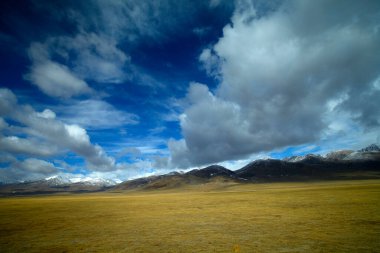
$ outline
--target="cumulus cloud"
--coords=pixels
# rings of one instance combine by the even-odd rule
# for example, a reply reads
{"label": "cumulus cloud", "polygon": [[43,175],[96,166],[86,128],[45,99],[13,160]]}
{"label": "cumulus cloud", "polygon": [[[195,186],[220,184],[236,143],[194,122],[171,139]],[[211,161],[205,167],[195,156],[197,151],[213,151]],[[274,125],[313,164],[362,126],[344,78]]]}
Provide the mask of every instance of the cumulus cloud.
{"label": "cumulus cloud", "polygon": [[59,151],[56,146],[49,145],[39,140],[32,139],[26,138],[20,138],[16,136],[0,136],[0,151],[7,152],[13,154],[22,154],[36,156],[51,156],[57,154]]}
{"label": "cumulus cloud", "polygon": [[56,111],[61,114],[61,119],[66,122],[72,124],[77,124],[87,129],[105,129],[124,126],[125,125],[137,124],[139,122],[139,118],[137,115],[118,110],[113,106],[105,101],[92,99],[75,102],[66,106],[59,106]]}
{"label": "cumulus cloud", "polygon": [[[179,141],[171,140],[168,145],[172,155],[172,162],[180,167],[205,164],[226,160],[235,159],[263,148],[269,148],[271,144],[263,137],[263,133],[250,132],[250,122],[242,113],[242,109],[238,104],[218,98],[211,93],[206,86],[198,83],[191,83],[188,93],[187,98],[191,104],[181,116],[180,122],[182,131],[185,139]],[[285,140],[291,137],[283,136]],[[252,148],[257,146],[256,150]]]}
{"label": "cumulus cloud", "polygon": [[25,77],[46,94],[53,97],[68,98],[80,95],[90,95],[96,92],[88,86],[87,81],[95,81],[101,83],[119,83],[125,80],[128,76],[123,69],[129,63],[129,57],[118,48],[114,39],[93,33],[81,32],[74,36],[62,36],[50,37],[42,43],[38,42],[32,43],[28,50],[29,56],[32,62],[29,73]]}
{"label": "cumulus cloud", "polygon": [[46,161],[33,158],[29,158],[15,165],[18,169],[34,173],[37,173],[47,175],[51,174],[58,171],[56,167],[51,163],[47,162]]}
{"label": "cumulus cloud", "polygon": [[0,182],[6,182],[23,181],[40,179],[42,177],[46,177],[55,174],[59,172],[59,168],[55,167],[52,163],[42,160],[33,158],[29,158],[22,161],[13,160],[9,167],[5,169],[3,168],[0,169]]}
{"label": "cumulus cloud", "polygon": [[219,78],[220,72],[220,58],[212,51],[213,50],[208,48],[203,50],[199,57],[199,61],[203,63],[203,67],[205,71],[206,69],[207,74],[214,77]]}
{"label": "cumulus cloud", "polygon": [[[129,63],[129,57],[116,47],[116,42],[112,38],[108,38],[92,33],[80,33],[73,37],[67,36],[50,37],[43,43],[32,43],[29,49],[29,56],[32,61],[32,65],[29,74],[25,77],[36,85],[45,93],[50,96],[67,98],[83,94],[93,94],[94,92],[88,85],[86,81],[95,81],[101,83],[119,83],[125,80],[128,76],[123,69]],[[53,58],[66,63],[66,65],[53,61]]]}
{"label": "cumulus cloud", "polygon": [[7,121],[6,123],[4,119],[0,117],[0,130],[6,129],[8,126]]}
{"label": "cumulus cloud", "polygon": [[74,74],[65,66],[61,64],[56,63],[49,60],[40,63],[36,63],[31,67],[31,71],[29,75],[27,75],[27,79],[31,81],[35,85],[39,87],[41,91],[50,96],[57,97],[67,98],[83,94],[88,94],[92,92],[86,82],[80,79]]}
{"label": "cumulus cloud", "polygon": [[[37,138],[55,147],[65,150],[71,151],[82,157],[86,160],[89,170],[107,171],[115,170],[115,160],[107,155],[100,146],[92,144],[86,130],[75,124],[66,124],[59,120],[52,117],[53,113],[47,110],[40,112],[36,112],[30,105],[19,105],[13,92],[8,89],[0,89],[0,104],[10,106],[14,109],[11,112],[7,110],[1,110],[2,116],[16,122],[22,126],[23,133],[34,138]],[[29,154],[33,153],[41,155],[48,155],[47,151],[42,147],[36,146],[34,151],[31,150],[33,143],[28,139],[24,139],[12,137],[1,137],[1,147],[9,152],[15,152]],[[53,147],[50,151],[54,151]]]}
{"label": "cumulus cloud", "polygon": [[[129,48],[141,41],[147,42],[153,39],[163,41],[169,38],[185,25],[190,23],[190,18],[202,9],[208,9],[208,3],[201,1],[195,3],[183,1],[172,1],[168,0],[162,1],[117,1],[90,1],[85,4],[77,3],[67,3],[66,8],[58,10],[54,3],[45,2],[39,3],[34,3],[37,9],[46,11],[46,15],[54,15],[53,20],[58,18],[60,24],[63,20],[77,29],[72,35],[47,37],[44,41],[32,43],[29,49],[29,54],[32,64],[28,78],[32,83],[36,85],[47,95],[64,98],[91,93],[87,82],[94,81],[101,83],[120,83],[141,73],[134,73],[134,68],[128,55]],[[230,6],[232,4],[222,4]]]}
{"label": "cumulus cloud", "polygon": [[37,116],[48,119],[52,119],[56,118],[56,116],[55,112],[54,112],[49,109],[44,109],[44,111],[37,113]]}
{"label": "cumulus cloud", "polygon": [[[16,97],[11,90],[7,89],[1,89],[0,96],[0,116],[6,115],[11,113],[14,109],[14,105],[17,103],[17,99]],[[6,121],[5,123],[3,118],[2,121],[2,125],[5,126],[6,126]]]}
{"label": "cumulus cloud", "polygon": [[[328,133],[332,134],[336,115],[343,113],[347,114],[349,119],[345,124],[354,124],[357,130],[363,132],[367,129],[380,128],[380,113],[376,101],[380,101],[380,92],[375,83],[379,78],[380,53],[379,3],[375,1],[358,2],[354,1],[287,1],[266,16],[260,16],[250,1],[238,1],[236,10],[231,20],[232,24],[226,26],[223,31],[223,37],[211,48],[205,49],[199,58],[211,75],[216,70],[221,79],[220,84],[213,94],[206,87],[198,84],[190,86],[187,98],[191,103],[180,118],[184,140],[169,142],[173,163],[178,166],[203,164],[244,157],[252,153],[288,146],[318,141]],[[330,110],[331,103],[335,103],[334,109]]]}

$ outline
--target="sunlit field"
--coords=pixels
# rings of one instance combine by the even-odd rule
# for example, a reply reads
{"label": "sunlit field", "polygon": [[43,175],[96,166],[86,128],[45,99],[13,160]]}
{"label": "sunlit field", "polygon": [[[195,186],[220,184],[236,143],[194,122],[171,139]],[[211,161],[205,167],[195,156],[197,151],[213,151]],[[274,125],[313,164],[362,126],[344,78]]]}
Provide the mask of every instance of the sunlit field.
{"label": "sunlit field", "polygon": [[0,252],[380,252],[380,180],[366,180],[362,181],[349,181],[310,183],[286,183],[231,185],[223,188],[198,188],[170,191],[88,194],[0,198]]}

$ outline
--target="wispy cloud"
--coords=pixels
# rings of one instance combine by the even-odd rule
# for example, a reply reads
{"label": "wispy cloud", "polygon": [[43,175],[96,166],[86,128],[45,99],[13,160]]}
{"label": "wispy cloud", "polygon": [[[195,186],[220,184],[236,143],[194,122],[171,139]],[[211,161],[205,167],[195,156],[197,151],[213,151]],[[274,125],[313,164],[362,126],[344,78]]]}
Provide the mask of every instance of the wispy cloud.
{"label": "wispy cloud", "polygon": [[121,127],[127,125],[134,125],[139,123],[139,118],[137,115],[116,109],[115,107],[105,101],[92,99],[87,99],[89,100],[73,101],[68,105],[62,105],[56,107],[56,112],[60,114],[60,118],[65,122],[72,124],[77,124],[87,129],[109,129],[117,127]]}

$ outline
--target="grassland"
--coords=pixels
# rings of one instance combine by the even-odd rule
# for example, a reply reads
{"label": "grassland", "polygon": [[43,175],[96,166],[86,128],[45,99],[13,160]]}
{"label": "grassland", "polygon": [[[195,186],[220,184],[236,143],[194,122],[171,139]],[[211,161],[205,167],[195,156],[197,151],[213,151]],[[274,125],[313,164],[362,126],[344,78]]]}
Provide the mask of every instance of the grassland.
{"label": "grassland", "polygon": [[0,252],[380,252],[380,180],[364,180],[359,181],[324,182],[318,183],[285,183],[234,185],[218,188],[196,188],[184,190],[152,192],[114,193],[4,198],[0,199]]}

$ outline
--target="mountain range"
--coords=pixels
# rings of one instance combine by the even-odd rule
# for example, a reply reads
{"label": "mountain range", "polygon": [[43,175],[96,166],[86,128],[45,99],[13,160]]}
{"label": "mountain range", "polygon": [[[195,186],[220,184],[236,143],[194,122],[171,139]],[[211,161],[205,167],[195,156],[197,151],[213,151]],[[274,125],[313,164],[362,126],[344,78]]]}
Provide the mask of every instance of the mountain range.
{"label": "mountain range", "polygon": [[145,190],[172,189],[182,187],[204,187],[208,185],[224,185],[245,183],[293,181],[328,180],[351,179],[363,179],[380,178],[380,149],[377,145],[373,144],[357,151],[349,150],[332,151],[324,156],[311,154],[303,156],[293,156],[281,160],[273,159],[264,159],[256,160],[237,170],[233,171],[218,165],[212,165],[202,169],[197,169],[186,172],[172,172],[168,174],[141,178],[136,179],[123,182],[115,182],[110,180],[86,178],[67,178],[60,176],[54,176],[41,180],[19,183],[0,185],[0,195],[12,195],[41,194],[65,192],[72,192],[77,193],[103,191],[126,191]]}

